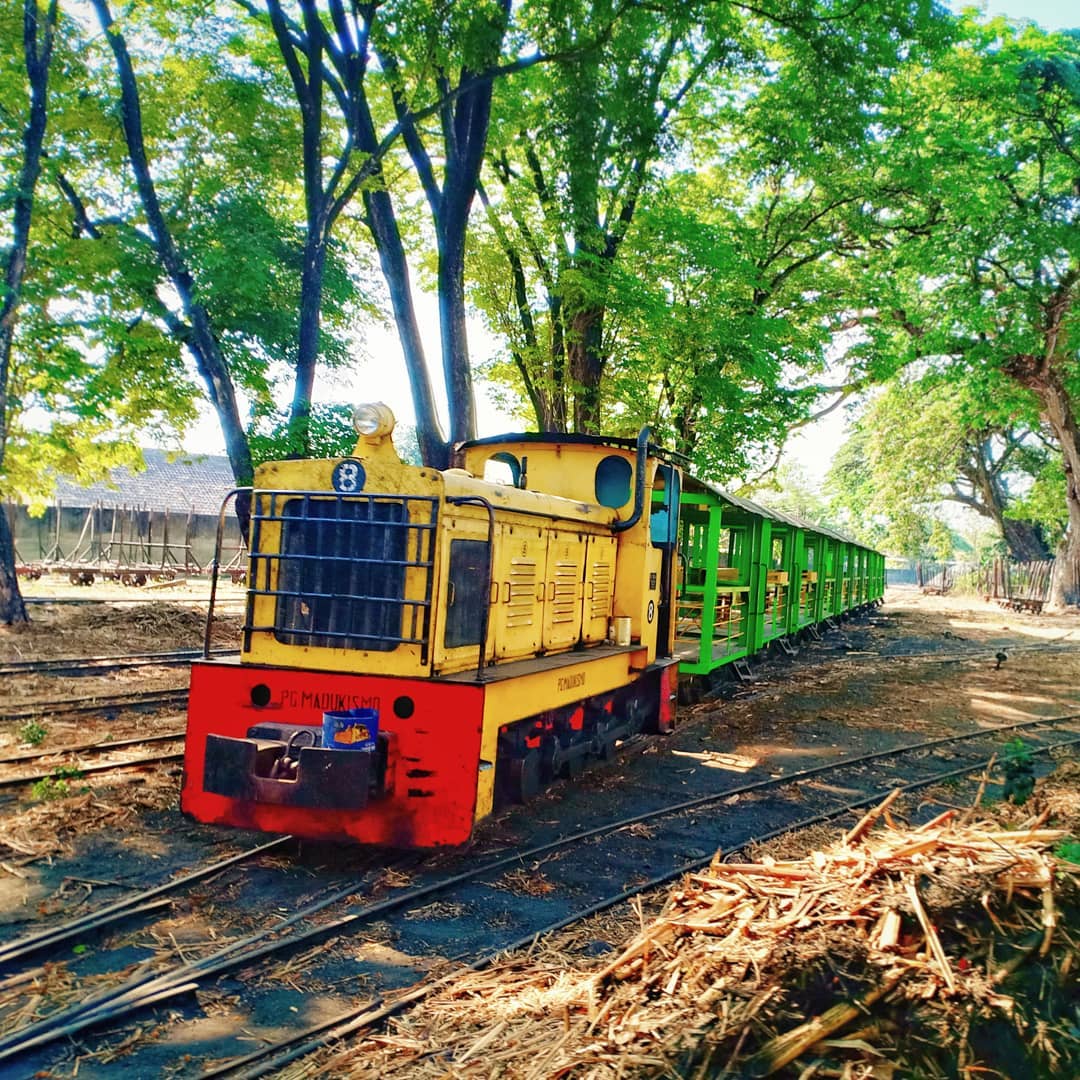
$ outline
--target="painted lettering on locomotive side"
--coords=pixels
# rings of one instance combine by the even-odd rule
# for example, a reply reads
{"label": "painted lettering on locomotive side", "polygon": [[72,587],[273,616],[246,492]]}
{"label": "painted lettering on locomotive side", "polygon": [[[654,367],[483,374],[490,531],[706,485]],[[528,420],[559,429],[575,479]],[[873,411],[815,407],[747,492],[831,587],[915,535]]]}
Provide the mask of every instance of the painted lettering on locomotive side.
{"label": "painted lettering on locomotive side", "polygon": [[380,709],[381,700],[379,695],[363,695],[355,693],[305,691],[282,689],[279,700],[281,706],[292,708],[299,708],[329,711],[339,711],[356,708],[369,708]]}
{"label": "painted lettering on locomotive side", "polygon": [[557,689],[561,692],[585,686],[585,672],[580,672],[571,675],[561,676],[557,680]]}

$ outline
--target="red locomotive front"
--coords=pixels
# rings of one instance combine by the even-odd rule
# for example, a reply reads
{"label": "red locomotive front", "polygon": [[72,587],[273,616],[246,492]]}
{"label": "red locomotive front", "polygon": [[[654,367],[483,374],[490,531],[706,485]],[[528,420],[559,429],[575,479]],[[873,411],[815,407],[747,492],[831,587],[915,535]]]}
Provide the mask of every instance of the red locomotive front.
{"label": "red locomotive front", "polygon": [[[571,436],[513,436],[468,445],[462,467],[444,472],[402,464],[389,437],[394,421],[384,405],[359,413],[360,440],[350,458],[270,463],[259,467],[251,502],[248,584],[240,660],[198,662],[192,672],[182,809],[202,821],[316,838],[410,847],[462,844],[499,798],[521,801],[553,777],[575,771],[588,757],[605,757],[632,732],[670,728],[675,669],[671,616],[679,473],[647,443]],[[510,468],[504,478],[485,476],[492,464]]]}

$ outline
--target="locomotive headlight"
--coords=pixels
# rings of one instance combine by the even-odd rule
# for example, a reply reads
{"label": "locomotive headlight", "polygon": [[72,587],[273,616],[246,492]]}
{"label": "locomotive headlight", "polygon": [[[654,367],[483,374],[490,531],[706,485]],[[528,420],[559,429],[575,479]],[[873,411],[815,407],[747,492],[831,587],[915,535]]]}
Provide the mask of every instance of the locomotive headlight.
{"label": "locomotive headlight", "polygon": [[371,438],[390,435],[395,426],[395,418],[390,408],[382,402],[362,404],[356,407],[353,414],[353,422],[355,430],[362,436]]}

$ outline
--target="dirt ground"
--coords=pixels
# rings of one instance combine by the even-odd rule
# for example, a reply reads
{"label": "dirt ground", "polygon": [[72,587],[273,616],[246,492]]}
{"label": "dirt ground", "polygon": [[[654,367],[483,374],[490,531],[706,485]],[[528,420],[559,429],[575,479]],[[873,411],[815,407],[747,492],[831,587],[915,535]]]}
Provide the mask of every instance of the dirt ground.
{"label": "dirt ground", "polygon": [[[32,621],[16,627],[0,626],[0,662],[78,656],[105,656],[202,647],[206,613],[210,590],[209,581],[200,578],[136,587],[101,581],[87,587],[70,585],[63,577],[47,576],[35,581],[19,582]],[[215,647],[235,647],[241,607],[245,593],[226,579],[218,583],[214,640]],[[72,603],[50,604],[51,598]]]}
{"label": "dirt ground", "polygon": [[[1080,617],[1073,615],[1019,615],[973,599],[923,596],[912,590],[891,590],[884,608],[868,621],[849,622],[795,659],[754,664],[755,681],[683,710],[680,730],[671,738],[542,797],[528,809],[504,812],[480,828],[475,849],[479,855],[574,829],[596,806],[617,796],[627,777],[646,776],[659,792],[679,784],[689,796],[757,768],[779,777],[817,763],[926,738],[1080,711]],[[147,857],[169,862],[170,822],[177,825],[178,768],[163,765],[116,776],[87,777],[57,799],[26,796],[0,804],[0,921],[21,921],[29,898],[44,912],[65,908],[65,897],[44,895],[34,885],[42,863],[74,859],[100,836],[116,832],[140,838]],[[206,585],[198,583],[144,591],[117,586],[63,587],[79,605],[33,604],[31,625],[15,631],[0,628],[0,662],[43,657],[101,656],[202,646]],[[184,717],[174,710],[148,716],[72,722],[41,720],[45,735],[3,718],[4,708],[41,701],[184,685],[184,668],[142,668],[133,672],[72,678],[0,676],[0,757],[36,746],[60,750],[66,744],[182,728]],[[236,647],[242,591],[225,585],[214,647]],[[1066,796],[1076,789],[1076,771],[1042,782],[1044,802],[1054,786]],[[1020,1007],[1038,1023],[1041,990],[1035,983]],[[845,1071],[833,1063],[813,1075],[893,1075],[886,1070]],[[28,584],[27,596],[58,595],[55,583]],[[821,847],[838,830],[823,828],[800,842]],[[612,914],[602,937],[613,943],[623,922]],[[587,946],[601,936],[595,929],[579,935]],[[1073,812],[1066,827],[1080,833],[1080,815]],[[990,1075],[984,1062],[964,1075]],[[638,916],[629,913],[626,933],[633,934]],[[1073,1035],[1080,1031],[1079,1015],[1073,1017]],[[1069,992],[1075,996],[1075,966]]]}
{"label": "dirt ground", "polygon": [[[869,752],[902,742],[1080,710],[1080,616],[1073,614],[1017,614],[971,597],[925,596],[914,589],[892,589],[883,608],[870,622],[850,622],[792,662],[757,665],[754,683],[681,710],[680,730],[661,755],[684,785],[764,764],[776,776],[852,751]],[[87,589],[47,579],[24,585],[28,600],[72,597],[79,604],[32,603],[30,625],[0,629],[0,662],[57,657],[100,656],[199,648],[203,643],[209,583],[197,580],[139,589],[99,581]],[[0,858],[25,859],[56,854],[99,818],[88,809],[137,788],[136,801],[159,807],[175,806],[178,769],[160,765],[115,777],[102,774],[67,787],[87,805],[76,807],[72,799],[6,801],[0,808],[6,837],[19,837],[27,852],[0,851]],[[5,721],[0,705],[0,756],[183,730],[185,716],[177,709],[89,718]],[[78,676],[0,676],[0,701],[13,708],[54,700],[88,700],[146,689],[180,689],[187,683],[182,665]],[[220,584],[211,646],[222,649],[238,647],[244,590],[224,581]],[[556,791],[541,798],[533,817],[555,821],[561,813],[576,813],[577,792]],[[618,790],[621,770],[601,772],[582,785],[580,799],[587,804],[591,791]],[[487,836],[501,847],[504,815],[485,826]]]}
{"label": "dirt ground", "polygon": [[[96,658],[203,648],[209,587],[206,582],[181,583],[150,591],[102,582],[88,588],[46,581],[28,582],[23,591],[29,601],[48,598],[71,599],[79,603],[30,603],[30,624],[0,628],[0,663],[79,657]],[[0,694],[7,707],[25,709],[42,702],[87,701],[150,690],[184,689],[189,681],[185,666],[148,666],[125,671],[87,672],[76,677],[47,675],[0,676]],[[31,749],[62,751],[66,745],[126,739],[145,734],[157,734],[183,727],[183,715],[173,709],[154,713],[71,719],[43,717],[15,724],[0,722],[0,757]],[[217,649],[237,648],[243,592],[224,583],[217,606],[210,647]]]}

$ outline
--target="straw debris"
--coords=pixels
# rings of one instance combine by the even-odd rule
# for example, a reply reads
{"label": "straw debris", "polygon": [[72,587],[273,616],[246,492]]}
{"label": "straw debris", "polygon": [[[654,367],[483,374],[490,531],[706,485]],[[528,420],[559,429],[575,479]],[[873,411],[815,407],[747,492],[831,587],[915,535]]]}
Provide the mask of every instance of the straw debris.
{"label": "straw debris", "polygon": [[[810,1075],[891,1076],[898,1070],[936,1076],[957,1070],[978,1071],[990,1045],[1008,1043],[1008,1054],[1026,1054],[1026,1076],[1076,1074],[1080,1053],[1067,987],[1080,950],[1069,926],[1078,909],[1080,869],[1055,858],[1051,851],[1068,833],[1046,827],[1047,813],[1005,829],[997,820],[968,820],[951,810],[917,828],[898,825],[888,813],[891,797],[830,847],[796,858],[726,862],[718,855],[706,870],[686,876],[651,918],[626,908],[620,918],[622,938],[612,923],[593,920],[551,940],[530,956],[511,957],[481,972],[465,972],[382,1031],[287,1070],[285,1076],[550,1077]],[[1041,980],[1043,996],[1058,996],[1036,1021],[1026,1018],[1022,994],[1024,979]]]}

